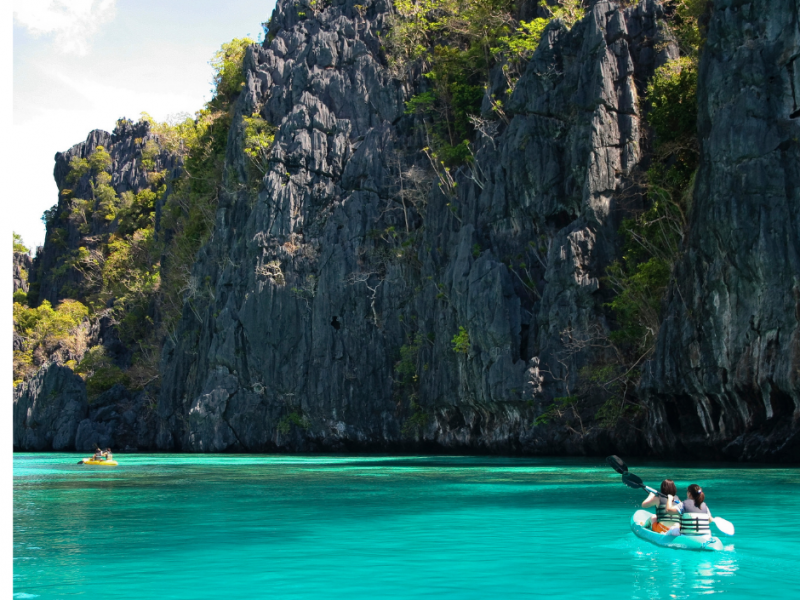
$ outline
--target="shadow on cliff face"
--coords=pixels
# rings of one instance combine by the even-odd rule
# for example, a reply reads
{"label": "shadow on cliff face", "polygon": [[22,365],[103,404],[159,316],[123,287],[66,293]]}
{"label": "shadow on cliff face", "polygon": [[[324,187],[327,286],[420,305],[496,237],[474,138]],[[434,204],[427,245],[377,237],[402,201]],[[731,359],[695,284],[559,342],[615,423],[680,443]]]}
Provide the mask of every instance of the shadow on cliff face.
{"label": "shadow on cliff face", "polygon": [[648,434],[658,453],[669,453],[676,457],[687,458],[692,457],[719,460],[736,459],[743,460],[794,462],[800,461],[800,435],[794,398],[780,390],[772,389],[767,400],[763,396],[760,389],[740,389],[735,396],[729,395],[698,397],[679,395],[661,400],[652,410],[657,413],[649,419],[651,428]]}

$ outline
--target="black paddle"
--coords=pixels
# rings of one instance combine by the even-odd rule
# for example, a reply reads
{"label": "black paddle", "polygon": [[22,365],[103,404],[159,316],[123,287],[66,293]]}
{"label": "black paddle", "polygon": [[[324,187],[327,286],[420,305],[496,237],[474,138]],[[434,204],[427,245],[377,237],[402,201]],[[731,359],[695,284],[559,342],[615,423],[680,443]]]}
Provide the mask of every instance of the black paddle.
{"label": "black paddle", "polygon": [[623,475],[628,472],[628,467],[617,455],[613,455],[606,458],[606,462],[618,473],[623,474]]}
{"label": "black paddle", "polygon": [[645,485],[641,479],[634,474],[629,472],[626,464],[617,455],[613,455],[606,458],[606,461],[614,470],[622,475],[623,482],[629,487],[636,489],[644,489],[651,493],[664,497],[667,496]]}
{"label": "black paddle", "polygon": [[[644,484],[642,479],[634,474],[629,472],[627,472],[622,475],[623,482],[629,487],[635,489],[644,489],[650,493],[666,498],[666,495]],[[672,500],[677,504],[680,503],[676,500]]]}
{"label": "black paddle", "polygon": [[[622,479],[626,486],[636,489],[644,489],[650,493],[666,498],[666,495],[644,484],[642,479],[634,474],[629,472],[627,466],[622,459],[615,455],[611,455],[606,458],[606,462],[617,472],[622,474]],[[680,503],[676,500],[672,500],[677,504]]]}

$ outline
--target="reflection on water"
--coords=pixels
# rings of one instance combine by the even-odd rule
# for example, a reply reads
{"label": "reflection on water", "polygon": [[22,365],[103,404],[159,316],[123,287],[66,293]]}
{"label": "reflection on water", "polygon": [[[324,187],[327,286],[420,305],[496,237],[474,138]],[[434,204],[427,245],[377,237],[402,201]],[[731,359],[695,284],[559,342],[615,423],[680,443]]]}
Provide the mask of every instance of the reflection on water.
{"label": "reflection on water", "polygon": [[685,598],[700,594],[711,594],[727,591],[728,587],[726,579],[735,575],[739,568],[738,561],[732,545],[728,545],[723,552],[713,554],[657,548],[650,551],[641,549],[633,552],[635,573],[633,577],[633,588],[631,597],[636,599]]}
{"label": "reflection on water", "polygon": [[75,595],[114,599],[253,598],[444,598],[601,598],[678,599],[709,593],[750,600],[769,590],[770,599],[793,598],[800,587],[800,530],[762,520],[755,531],[740,492],[758,486],[760,503],[780,513],[795,514],[800,470],[728,468],[694,470],[674,465],[649,465],[635,470],[648,483],[670,475],[681,485],[701,481],[714,514],[736,523],[737,537],[724,539],[726,550],[715,554],[657,547],[631,534],[628,520],[643,496],[627,487],[601,460],[441,457],[185,456],[149,455],[119,456],[120,468],[104,470],[76,466],[74,455],[15,455],[14,488],[14,593],[55,599]]}

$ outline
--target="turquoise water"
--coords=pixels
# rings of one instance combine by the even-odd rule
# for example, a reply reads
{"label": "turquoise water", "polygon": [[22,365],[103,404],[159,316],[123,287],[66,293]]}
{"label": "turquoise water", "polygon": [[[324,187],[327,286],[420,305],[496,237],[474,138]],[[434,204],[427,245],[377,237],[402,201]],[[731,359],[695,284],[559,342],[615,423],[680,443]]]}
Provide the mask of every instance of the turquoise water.
{"label": "turquoise water", "polygon": [[577,598],[689,598],[699,594],[725,593],[725,598],[796,598],[800,587],[800,530],[797,526],[799,468],[678,468],[654,464],[630,469],[652,485],[671,475],[682,489],[694,481],[704,486],[712,512],[733,522],[738,530],[723,553],[700,553],[660,548],[634,537],[627,524],[643,494],[625,487],[617,474],[599,460],[426,457],[215,456],[117,455],[118,468],[78,466],[73,454],[17,454],[14,458],[14,596],[18,598],[181,599],[226,598]]}

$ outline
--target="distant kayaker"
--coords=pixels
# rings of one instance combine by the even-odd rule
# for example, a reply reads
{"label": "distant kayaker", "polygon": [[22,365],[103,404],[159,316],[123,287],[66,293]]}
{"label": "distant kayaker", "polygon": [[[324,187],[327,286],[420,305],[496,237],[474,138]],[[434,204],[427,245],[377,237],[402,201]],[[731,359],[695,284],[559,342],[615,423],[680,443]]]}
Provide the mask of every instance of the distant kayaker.
{"label": "distant kayaker", "polygon": [[98,447],[96,447],[96,449],[95,453],[92,458],[92,460],[102,460],[103,458],[103,451]]}
{"label": "distant kayaker", "polygon": [[106,450],[103,454],[106,460],[113,460],[113,456],[110,447],[106,449]]}
{"label": "distant kayaker", "polygon": [[681,520],[677,509],[673,509],[673,499],[680,501],[677,495],[677,489],[672,479],[666,479],[661,482],[660,491],[663,496],[650,493],[648,497],[642,503],[642,508],[656,506],[656,514],[651,520],[651,530],[661,533],[669,532],[673,535],[679,535]]}

